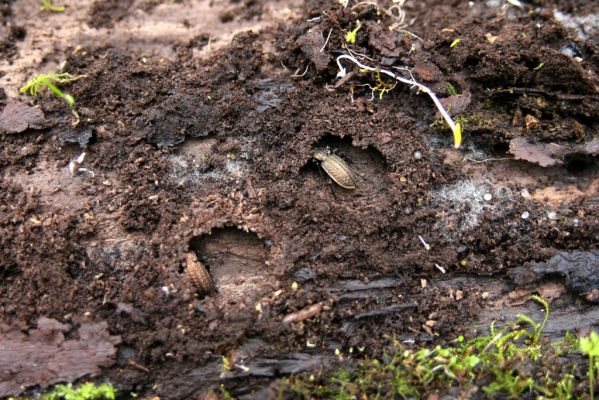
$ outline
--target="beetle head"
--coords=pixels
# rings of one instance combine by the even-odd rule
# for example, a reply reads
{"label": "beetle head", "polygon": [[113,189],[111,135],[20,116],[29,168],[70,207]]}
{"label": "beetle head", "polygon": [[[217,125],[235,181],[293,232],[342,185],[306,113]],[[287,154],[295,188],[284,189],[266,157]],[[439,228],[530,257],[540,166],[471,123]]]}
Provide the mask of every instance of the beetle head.
{"label": "beetle head", "polygon": [[320,149],[314,149],[311,154],[312,158],[316,159],[314,160],[322,161],[328,156],[328,152],[326,150]]}
{"label": "beetle head", "polygon": [[326,157],[330,155],[331,153],[330,147],[327,145],[326,147],[322,148],[323,147],[313,149],[312,153],[311,154],[312,158],[313,158],[319,161],[323,161]]}

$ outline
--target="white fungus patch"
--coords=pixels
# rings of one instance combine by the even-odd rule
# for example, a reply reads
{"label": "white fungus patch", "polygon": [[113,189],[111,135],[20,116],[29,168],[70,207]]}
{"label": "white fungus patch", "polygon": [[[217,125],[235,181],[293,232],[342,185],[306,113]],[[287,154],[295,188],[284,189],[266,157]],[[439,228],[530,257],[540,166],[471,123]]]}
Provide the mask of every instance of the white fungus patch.
{"label": "white fungus patch", "polygon": [[[432,195],[432,205],[443,210],[435,227],[446,236],[450,238],[473,229],[479,225],[482,214],[490,211],[498,216],[509,212],[511,203],[513,203],[513,194],[510,189],[490,186],[484,183],[470,180],[465,180],[439,188]],[[495,201],[491,202],[485,199],[490,196]]]}
{"label": "white fungus patch", "polygon": [[227,155],[224,165],[217,165],[208,169],[206,164],[209,162],[210,150],[206,150],[206,152],[201,154],[174,154],[168,157],[171,165],[170,181],[177,185],[183,185],[188,184],[194,186],[198,186],[203,184],[208,180],[228,180],[239,181],[248,173],[248,162],[250,142],[248,138],[243,137],[239,139],[241,145],[240,149]]}
{"label": "white fungus patch", "polygon": [[182,185],[187,183],[193,185],[193,186],[198,185],[206,179],[206,173],[203,173],[199,163],[196,159],[181,155],[170,155],[169,159],[171,166],[170,181],[178,185]]}
{"label": "white fungus patch", "polygon": [[588,38],[592,38],[599,34],[599,13],[595,13],[579,16],[574,16],[562,12],[556,9],[553,14],[554,18],[563,25],[563,26],[574,30],[580,40],[587,40]]}

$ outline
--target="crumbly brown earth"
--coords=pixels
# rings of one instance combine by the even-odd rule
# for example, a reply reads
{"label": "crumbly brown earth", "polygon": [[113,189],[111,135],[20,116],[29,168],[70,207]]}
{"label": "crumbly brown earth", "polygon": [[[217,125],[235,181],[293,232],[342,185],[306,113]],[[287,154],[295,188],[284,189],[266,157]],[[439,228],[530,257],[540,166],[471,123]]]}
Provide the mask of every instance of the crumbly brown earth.
{"label": "crumbly brown earth", "polygon": [[[599,7],[594,1],[532,1],[523,10],[503,1],[468,2],[406,1],[404,24],[389,32],[394,20],[366,4],[344,8],[334,1],[82,1],[59,14],[39,13],[37,1],[1,2],[0,51],[0,142],[0,338],[34,330],[40,318],[51,318],[69,327],[64,337],[77,341],[79,328],[95,323],[107,323],[109,334],[121,339],[111,366],[104,363],[94,379],[113,382],[121,392],[166,399],[198,398],[222,383],[236,395],[265,396],[259,389],[281,375],[330,365],[335,348],[365,347],[365,354],[376,354],[394,336],[418,342],[438,342],[484,330],[489,321],[538,311],[528,296],[535,292],[551,299],[557,322],[547,328],[551,336],[598,325],[597,250],[599,239],[599,172],[597,144],[599,132],[599,43],[596,25]],[[379,68],[410,67],[413,77],[430,87],[466,126],[462,149],[452,150],[451,134],[427,96],[401,84],[381,97],[370,90],[378,78],[341,61],[355,75],[338,85],[336,57],[346,49],[345,34],[359,22],[363,24],[351,49]],[[59,65],[80,78],[63,88],[75,97],[80,120],[76,121],[65,102],[47,93],[35,99],[17,95],[18,88],[36,73],[57,70]],[[335,148],[359,175],[356,190],[330,189],[310,155],[314,147]],[[184,271],[187,252],[194,251],[213,276],[217,292],[201,297]],[[568,265],[545,271],[542,266],[557,254],[575,252],[589,272],[571,275]],[[513,272],[534,268],[535,277],[513,281]],[[561,145],[558,162],[544,167],[552,148]],[[285,324],[283,318],[298,311],[304,320]],[[231,360],[234,370],[222,373],[223,355]],[[12,386],[2,396],[37,388]],[[0,370],[0,381],[10,380],[9,371]],[[13,107],[15,99],[34,107]],[[87,154],[80,164],[74,162],[83,151]]]}

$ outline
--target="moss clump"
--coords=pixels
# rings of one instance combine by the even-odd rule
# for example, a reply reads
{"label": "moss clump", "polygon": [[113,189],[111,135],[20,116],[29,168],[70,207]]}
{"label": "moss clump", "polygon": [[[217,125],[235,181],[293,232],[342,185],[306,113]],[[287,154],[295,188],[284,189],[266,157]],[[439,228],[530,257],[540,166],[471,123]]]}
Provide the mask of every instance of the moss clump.
{"label": "moss clump", "polygon": [[447,345],[430,348],[411,348],[394,339],[386,354],[376,358],[357,361],[350,366],[333,371],[325,371],[315,376],[305,374],[283,379],[279,383],[279,399],[396,399],[404,398],[425,399],[431,394],[451,394],[460,398],[515,399],[527,398],[572,399],[583,396],[586,383],[576,371],[577,367],[568,362],[578,350],[577,342],[573,335],[568,335],[559,343],[550,343],[540,337],[550,315],[547,303],[538,297],[532,297],[545,308],[546,314],[542,322],[537,322],[524,315],[518,315],[517,321],[498,331],[492,324],[489,335],[479,336],[469,340],[460,337]]}
{"label": "moss clump", "polygon": [[96,386],[94,383],[88,382],[74,388],[70,383],[66,385],[57,385],[49,392],[40,396],[44,400],[115,400],[117,391],[111,384],[101,384]]}

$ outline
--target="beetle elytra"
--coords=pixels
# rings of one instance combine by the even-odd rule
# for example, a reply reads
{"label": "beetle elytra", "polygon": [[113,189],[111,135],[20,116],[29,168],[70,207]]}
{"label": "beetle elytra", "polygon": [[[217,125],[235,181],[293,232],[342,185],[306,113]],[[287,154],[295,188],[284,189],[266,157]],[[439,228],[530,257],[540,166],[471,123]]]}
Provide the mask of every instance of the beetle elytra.
{"label": "beetle elytra", "polygon": [[196,255],[193,251],[186,253],[186,273],[190,280],[201,294],[211,294],[215,289],[213,280],[205,266],[198,259]]}
{"label": "beetle elytra", "polygon": [[346,189],[355,189],[357,182],[357,174],[342,158],[334,154],[327,148],[325,149],[317,149],[312,152],[312,158],[317,161],[330,178],[340,186]]}

